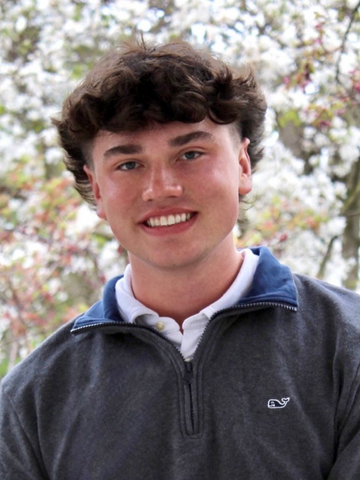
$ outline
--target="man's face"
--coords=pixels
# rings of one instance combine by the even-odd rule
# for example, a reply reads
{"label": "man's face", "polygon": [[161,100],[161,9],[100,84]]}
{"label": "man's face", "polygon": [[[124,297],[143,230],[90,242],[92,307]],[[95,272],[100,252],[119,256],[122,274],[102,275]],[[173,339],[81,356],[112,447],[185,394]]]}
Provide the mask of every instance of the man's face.
{"label": "man's face", "polygon": [[230,249],[234,249],[232,231],[238,217],[239,195],[246,195],[251,189],[251,168],[247,151],[248,139],[240,141],[231,125],[218,125],[206,119],[199,123],[188,124],[177,122],[149,127],[140,131],[120,133],[99,132],[95,139],[92,152],[93,164],[92,168],[85,167],[92,186],[99,216],[108,221],[117,239],[128,252],[134,270],[138,266],[159,269],[177,269],[197,265],[206,259],[221,259]]}

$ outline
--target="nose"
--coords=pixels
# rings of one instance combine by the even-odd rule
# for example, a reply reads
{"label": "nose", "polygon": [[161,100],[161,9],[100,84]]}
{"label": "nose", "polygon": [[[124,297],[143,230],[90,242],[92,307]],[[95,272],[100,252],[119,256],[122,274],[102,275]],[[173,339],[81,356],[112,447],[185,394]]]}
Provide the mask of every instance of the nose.
{"label": "nose", "polygon": [[145,202],[149,201],[160,200],[171,197],[177,197],[181,196],[183,189],[177,177],[169,167],[159,166],[161,167],[154,168],[149,174],[142,194],[142,198]]}

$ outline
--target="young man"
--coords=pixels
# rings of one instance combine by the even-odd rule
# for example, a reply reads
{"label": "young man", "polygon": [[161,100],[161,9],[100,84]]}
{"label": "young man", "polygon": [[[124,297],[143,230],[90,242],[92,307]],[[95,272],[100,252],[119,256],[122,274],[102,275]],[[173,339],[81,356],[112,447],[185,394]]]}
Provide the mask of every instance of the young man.
{"label": "young man", "polygon": [[95,205],[99,216],[108,221],[117,239],[127,249],[130,262],[124,275],[108,282],[102,300],[74,321],[60,329],[6,377],[2,385],[0,421],[0,476],[2,480],[143,479],[165,480],[234,479],[261,480],[358,480],[360,476],[360,346],[359,299],[355,294],[291,273],[263,247],[236,251],[232,231],[237,219],[240,199],[251,190],[251,170],[261,158],[261,140],[266,104],[251,72],[234,74],[221,62],[183,43],[159,46],[133,45],[113,51],[97,65],[65,102],[60,120],[55,121],[66,153],[66,166],[75,176],[77,189],[86,200]]}

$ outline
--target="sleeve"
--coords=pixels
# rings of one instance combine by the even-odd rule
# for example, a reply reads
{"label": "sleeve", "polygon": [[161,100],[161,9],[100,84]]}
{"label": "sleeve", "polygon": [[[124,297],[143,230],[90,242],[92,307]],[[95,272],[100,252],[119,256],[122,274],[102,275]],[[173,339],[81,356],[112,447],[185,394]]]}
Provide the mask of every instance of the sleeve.
{"label": "sleeve", "polygon": [[339,426],[337,453],[333,467],[327,480],[360,480],[360,384],[360,368],[357,373],[355,384],[351,390],[355,393],[351,393],[343,420]]}
{"label": "sleeve", "polygon": [[50,480],[44,472],[41,461],[37,457],[30,439],[26,433],[17,414],[12,405],[10,400],[6,394],[2,385],[0,393],[0,476],[1,480]]}

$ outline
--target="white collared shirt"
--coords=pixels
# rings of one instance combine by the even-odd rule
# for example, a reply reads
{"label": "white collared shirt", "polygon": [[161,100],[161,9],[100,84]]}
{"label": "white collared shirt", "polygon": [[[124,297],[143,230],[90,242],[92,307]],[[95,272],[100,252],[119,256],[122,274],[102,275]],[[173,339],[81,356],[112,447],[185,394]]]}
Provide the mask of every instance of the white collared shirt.
{"label": "white collared shirt", "polygon": [[234,305],[245,295],[251,286],[258,261],[258,256],[252,253],[251,249],[246,249],[242,251],[244,259],[236,279],[222,297],[196,314],[185,319],[182,325],[183,333],[180,330],[180,326],[174,319],[167,317],[161,317],[154,311],[150,309],[137,300],[134,296],[131,285],[131,265],[128,265],[125,270],[124,275],[116,284],[115,288],[118,307],[121,315],[124,321],[153,327],[170,340],[179,350],[185,359],[191,359],[194,353],[207,324],[212,316],[219,311]]}

